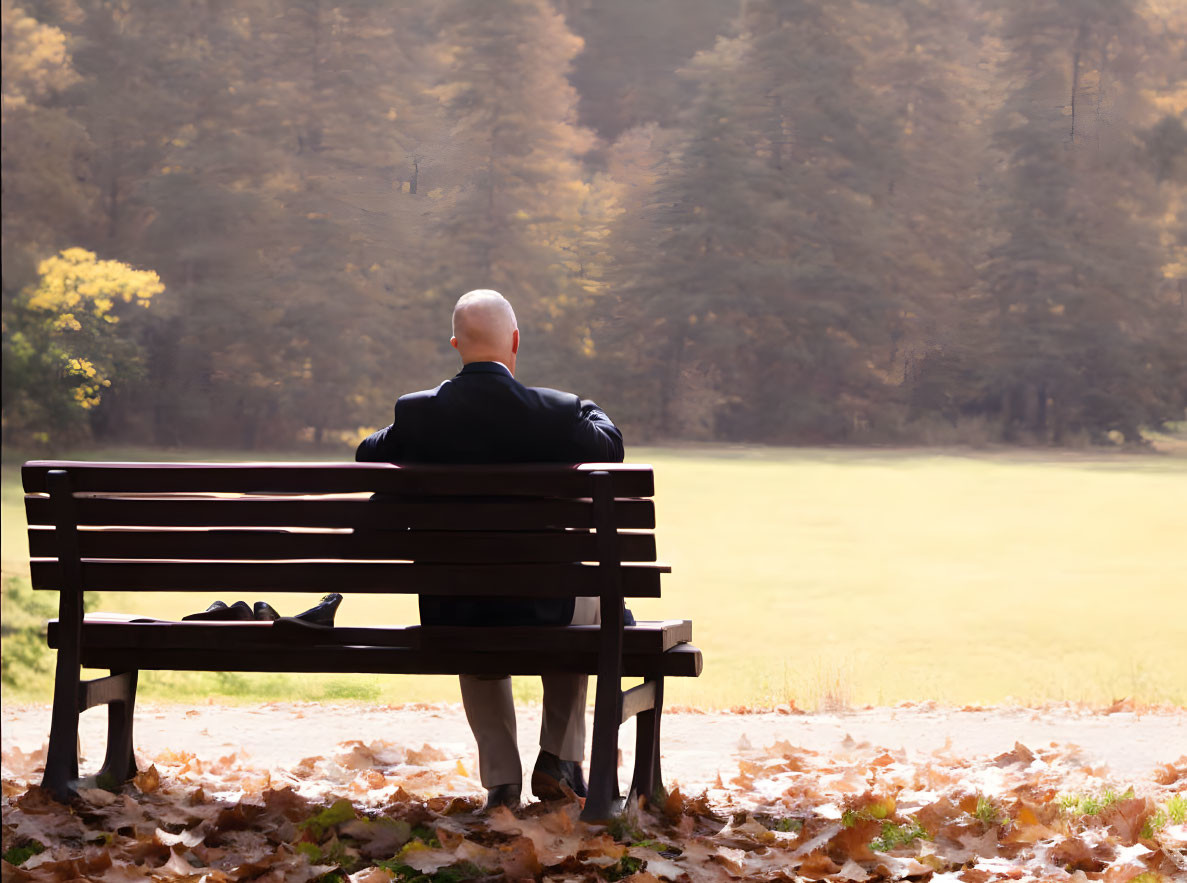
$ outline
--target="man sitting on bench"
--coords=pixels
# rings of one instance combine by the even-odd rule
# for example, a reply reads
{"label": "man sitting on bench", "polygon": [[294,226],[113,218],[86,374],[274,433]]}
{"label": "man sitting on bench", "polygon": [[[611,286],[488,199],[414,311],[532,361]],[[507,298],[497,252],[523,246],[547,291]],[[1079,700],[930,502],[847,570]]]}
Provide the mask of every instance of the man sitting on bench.
{"label": "man sitting on bench", "polygon": [[[362,441],[355,456],[360,462],[435,463],[623,462],[624,450],[621,432],[594,403],[554,389],[525,387],[513,378],[520,338],[514,311],[501,293],[478,289],[461,296],[453,311],[451,345],[459,351],[463,365],[461,372],[434,389],[403,395],[396,403],[393,423]],[[487,791],[486,810],[498,805],[519,806],[522,780],[510,676],[493,677],[461,675],[462,702],[478,746],[480,778]],[[543,712],[539,754],[532,776],[532,794],[543,800],[563,797],[563,784],[579,796],[586,794],[582,763],[584,752],[587,675],[556,673],[543,676]],[[422,625],[595,625],[599,620],[598,599],[419,598]]]}

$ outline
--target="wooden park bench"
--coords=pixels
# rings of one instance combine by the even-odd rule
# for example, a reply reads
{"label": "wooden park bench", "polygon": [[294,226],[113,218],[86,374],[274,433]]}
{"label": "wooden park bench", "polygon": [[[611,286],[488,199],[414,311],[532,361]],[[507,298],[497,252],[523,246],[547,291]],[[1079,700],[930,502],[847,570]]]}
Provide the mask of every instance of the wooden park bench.
{"label": "wooden park bench", "polygon": [[[653,470],[633,465],[396,466],[387,464],[220,464],[33,461],[23,466],[33,588],[60,591],[60,617],[49,624],[48,643],[57,650],[54,706],[43,786],[64,801],[81,785],[117,787],[136,773],[131,725],[139,670],[524,675],[563,671],[597,675],[589,787],[583,818],[605,820],[621,806],[617,771],[619,726],[633,716],[637,724],[637,748],[630,794],[650,797],[661,790],[660,723],[665,677],[700,675],[702,655],[691,643],[691,622],[667,620],[624,626],[624,598],[660,596],[660,576],[671,568],[655,562]],[[83,616],[85,592],[165,591],[197,593],[195,611],[213,599],[259,592],[407,593],[433,596],[600,597],[602,625],[561,627],[309,626],[293,620],[233,622],[124,621]],[[109,709],[106,757],[97,776],[79,779],[77,741],[79,713],[105,703]],[[108,677],[82,681],[82,667],[110,670]],[[623,677],[644,680],[624,691]]]}

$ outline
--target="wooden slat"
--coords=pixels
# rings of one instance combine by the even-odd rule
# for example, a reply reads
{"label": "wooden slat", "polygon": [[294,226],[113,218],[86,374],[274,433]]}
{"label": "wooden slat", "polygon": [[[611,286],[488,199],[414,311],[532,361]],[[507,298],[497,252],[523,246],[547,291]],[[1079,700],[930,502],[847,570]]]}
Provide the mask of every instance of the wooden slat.
{"label": "wooden slat", "polygon": [[[341,626],[329,629],[286,627],[287,622],[155,622],[145,623],[107,622],[90,619],[83,626],[83,645],[96,648],[137,648],[149,650],[160,648],[220,649],[229,653],[227,664],[233,667],[234,654],[237,650],[270,647],[374,646],[409,649],[426,648],[453,648],[466,651],[498,653],[518,651],[528,646],[547,652],[596,652],[598,637],[598,626],[538,627],[432,627],[408,626],[361,627]],[[627,653],[660,653],[692,639],[691,623],[686,620],[645,621],[626,629],[623,639]],[[48,645],[57,648],[61,637],[57,620],[49,621]]]}
{"label": "wooden slat", "polygon": [[[140,562],[82,560],[82,583],[85,591],[194,591],[211,592],[288,591],[328,592],[338,590],[369,593],[418,593],[445,596],[470,595],[518,597],[562,597],[596,595],[601,588],[596,565],[543,563],[527,565],[429,564],[402,562],[297,562],[289,563],[181,561]],[[627,597],[660,597],[660,573],[671,572],[667,565],[626,564],[622,568],[623,594]],[[62,579],[57,561],[34,559],[29,568],[34,589],[57,589]]]}
{"label": "wooden slat", "polygon": [[[80,553],[83,558],[152,559],[220,559],[253,560],[307,559],[383,560],[398,559],[437,562],[560,562],[596,560],[596,535],[578,531],[488,532],[458,531],[374,531],[350,533],[324,533],[245,530],[186,530],[104,529],[78,532]],[[654,561],[656,552],[653,534],[623,534],[621,542],[623,561]],[[31,558],[56,558],[55,530],[33,526],[28,532]]]}
{"label": "wooden slat", "polygon": [[273,492],[328,493],[378,492],[402,494],[467,495],[588,496],[590,472],[610,471],[615,496],[648,497],[654,494],[652,467],[644,464],[536,464],[449,466],[423,464],[399,466],[388,464],[360,463],[129,463],[73,461],[30,461],[21,468],[26,492],[46,493],[45,475],[52,469],[67,469],[74,492]]}
{"label": "wooden slat", "polygon": [[[498,500],[422,502],[393,502],[355,498],[284,498],[254,497],[201,499],[136,497],[79,497],[75,500],[80,525],[117,526],[320,528],[390,529],[398,527],[428,530],[541,530],[551,528],[592,528],[593,522],[592,504],[587,500]],[[651,529],[655,527],[654,503],[648,499],[624,499],[614,503],[614,516],[618,529]],[[27,524],[32,525],[53,525],[48,497],[26,495]]]}
{"label": "wooden slat", "polygon": [[[352,647],[322,647],[314,654],[307,648],[262,648],[237,653],[232,663],[225,650],[165,648],[151,650],[124,648],[83,647],[82,664],[87,667],[120,669],[267,672],[297,672],[407,674],[501,674],[524,675],[556,672],[597,673],[597,654],[580,652],[538,652],[532,649],[511,653],[485,653],[413,650],[382,647]],[[625,677],[699,676],[702,666],[701,652],[692,644],[681,644],[666,652],[655,654],[627,654],[623,656],[623,673]]]}
{"label": "wooden slat", "polygon": [[[494,652],[513,652],[529,647],[559,652],[569,649],[594,652],[598,649],[600,626],[569,626],[561,628],[519,627],[462,627],[426,626],[421,628],[423,647],[453,647]],[[680,643],[692,642],[692,624],[690,620],[639,621],[636,626],[624,628],[624,652],[632,653],[663,652]],[[365,640],[359,643],[371,643]]]}

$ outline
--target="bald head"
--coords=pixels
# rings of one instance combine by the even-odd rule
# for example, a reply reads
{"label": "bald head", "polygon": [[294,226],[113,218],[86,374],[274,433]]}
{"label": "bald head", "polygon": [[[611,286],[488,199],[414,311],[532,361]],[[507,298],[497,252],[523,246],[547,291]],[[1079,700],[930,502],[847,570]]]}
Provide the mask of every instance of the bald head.
{"label": "bald head", "polygon": [[451,344],[459,351],[464,364],[482,361],[497,361],[507,366],[514,373],[519,341],[519,334],[515,314],[509,302],[497,291],[481,289],[468,292],[459,299],[453,311]]}

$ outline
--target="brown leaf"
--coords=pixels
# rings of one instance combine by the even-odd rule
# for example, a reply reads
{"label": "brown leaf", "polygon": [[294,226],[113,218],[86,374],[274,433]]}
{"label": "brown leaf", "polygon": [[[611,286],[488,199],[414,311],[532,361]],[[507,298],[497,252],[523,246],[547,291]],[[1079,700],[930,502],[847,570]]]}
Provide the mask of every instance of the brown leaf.
{"label": "brown leaf", "polygon": [[675,819],[683,815],[706,818],[717,818],[705,792],[695,796],[687,796],[682,793],[678,786],[674,786],[669,792],[662,808],[663,814],[670,819]]}
{"label": "brown leaf", "polygon": [[841,866],[837,865],[826,855],[822,852],[817,852],[806,857],[797,870],[800,876],[812,879],[820,879],[838,874],[841,870]]}
{"label": "brown leaf", "polygon": [[1036,757],[1035,753],[1026,746],[1017,741],[1013,749],[994,758],[994,763],[1000,767],[1008,766],[1014,764],[1024,764],[1029,765]]}
{"label": "brown leaf", "polygon": [[301,779],[307,779],[313,777],[317,771],[317,765],[326,759],[322,756],[312,756],[304,758],[295,765],[291,770],[292,775]]}
{"label": "brown leaf", "polygon": [[133,783],[137,789],[144,793],[151,793],[155,791],[160,787],[161,781],[160,775],[155,765],[150,765],[149,769],[138,772],[133,778]]}
{"label": "brown leaf", "polygon": [[7,870],[11,865],[6,864],[4,876],[5,883],[10,880],[47,881],[74,881],[100,876],[113,867],[113,861],[108,848],[86,847],[80,857],[62,860],[41,862],[31,872],[19,867],[13,873]]}
{"label": "brown leaf", "polygon": [[962,811],[947,797],[940,797],[939,799],[923,807],[915,814],[915,818],[930,836],[934,837],[941,827],[959,816]]}
{"label": "brown leaf", "polygon": [[22,812],[30,814],[58,813],[66,809],[64,805],[55,800],[50,793],[37,785],[32,785],[24,793],[13,802]]}
{"label": "brown leaf", "polygon": [[1056,844],[1051,855],[1053,861],[1070,871],[1096,872],[1104,869],[1106,863],[1094,854],[1094,848],[1078,837],[1069,837]]}
{"label": "brown leaf", "polygon": [[531,840],[526,837],[519,837],[499,847],[499,855],[500,865],[504,874],[511,879],[522,878],[537,879],[542,871],[542,866]]}
{"label": "brown leaf", "polygon": [[848,860],[865,861],[871,860],[875,857],[868,844],[881,832],[881,823],[877,821],[860,819],[849,827],[843,828],[828,842],[827,851],[830,858],[843,863]]}
{"label": "brown leaf", "polygon": [[1116,802],[1104,810],[1100,815],[1100,820],[1114,830],[1125,845],[1132,845],[1136,843],[1145,824],[1155,809],[1153,801],[1148,798],[1133,798]]}
{"label": "brown leaf", "polygon": [[239,803],[232,807],[222,810],[215,819],[213,827],[220,831],[227,831],[244,830],[250,827],[255,819],[264,812],[264,807],[251,804]]}
{"label": "brown leaf", "polygon": [[1187,778],[1187,757],[1185,757],[1179,765],[1168,763],[1158,768],[1154,776],[1155,781],[1162,785],[1171,785],[1183,779]]}
{"label": "brown leaf", "polygon": [[421,750],[409,749],[406,754],[406,763],[413,765],[422,765],[434,762],[450,760],[451,756],[442,750],[428,744],[424,744]]}
{"label": "brown leaf", "polygon": [[264,791],[261,796],[265,807],[269,813],[283,817],[295,822],[305,818],[310,814],[309,801],[290,787],[286,787],[278,789],[269,789]]}

